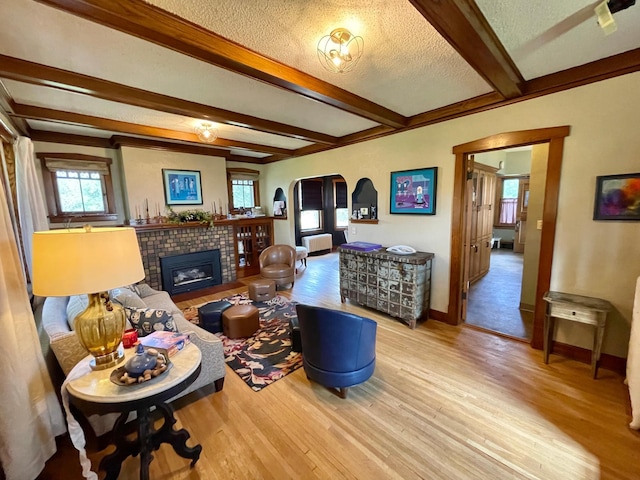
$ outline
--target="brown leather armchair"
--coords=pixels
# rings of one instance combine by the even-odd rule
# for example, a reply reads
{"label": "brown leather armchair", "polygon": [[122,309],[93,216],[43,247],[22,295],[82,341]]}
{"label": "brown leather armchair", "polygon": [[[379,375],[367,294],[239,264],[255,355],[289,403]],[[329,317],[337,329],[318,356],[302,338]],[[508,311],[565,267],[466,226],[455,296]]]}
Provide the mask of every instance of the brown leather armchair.
{"label": "brown leather armchair", "polygon": [[281,286],[291,283],[293,288],[295,277],[295,272],[296,252],[294,248],[288,245],[282,244],[277,244],[268,247],[262,251],[259,257],[260,271],[261,276],[275,281],[276,285]]}

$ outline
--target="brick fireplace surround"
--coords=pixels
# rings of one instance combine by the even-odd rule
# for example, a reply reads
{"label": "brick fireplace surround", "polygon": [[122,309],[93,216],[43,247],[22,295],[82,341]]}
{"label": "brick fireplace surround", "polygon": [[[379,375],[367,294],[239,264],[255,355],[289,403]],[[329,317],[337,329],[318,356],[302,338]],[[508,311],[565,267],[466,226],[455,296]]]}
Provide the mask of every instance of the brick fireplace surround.
{"label": "brick fireplace surround", "polygon": [[164,224],[154,225],[135,226],[141,252],[145,274],[145,282],[155,289],[162,289],[162,283],[160,257],[170,256],[207,250],[220,249],[222,273],[222,283],[230,283],[236,280],[233,226],[229,225],[216,225],[210,227],[199,224],[193,225],[184,225]]}

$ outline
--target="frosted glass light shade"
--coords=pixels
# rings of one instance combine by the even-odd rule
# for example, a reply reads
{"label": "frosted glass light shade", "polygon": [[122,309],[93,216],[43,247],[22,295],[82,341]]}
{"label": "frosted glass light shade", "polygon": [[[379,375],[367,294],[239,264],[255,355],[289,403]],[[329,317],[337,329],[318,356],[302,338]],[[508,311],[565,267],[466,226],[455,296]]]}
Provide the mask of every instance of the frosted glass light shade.
{"label": "frosted glass light shade", "polygon": [[200,140],[206,143],[213,143],[217,139],[218,135],[217,131],[212,124],[205,122],[195,127],[195,131],[197,135]]}

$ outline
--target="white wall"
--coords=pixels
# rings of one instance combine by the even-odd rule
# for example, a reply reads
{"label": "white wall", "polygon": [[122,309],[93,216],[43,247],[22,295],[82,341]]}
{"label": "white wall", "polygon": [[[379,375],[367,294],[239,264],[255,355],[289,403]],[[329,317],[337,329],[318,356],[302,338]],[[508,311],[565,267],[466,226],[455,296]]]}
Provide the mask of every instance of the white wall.
{"label": "white wall", "polygon": [[[640,172],[638,126],[640,122],[640,72],[461,118],[342,148],[267,165],[265,186],[270,190],[286,185],[289,198],[294,182],[301,177],[340,174],[346,179],[350,194],[359,178],[370,177],[379,193],[379,225],[357,225],[355,234],[350,228],[349,240],[373,241],[385,245],[404,243],[435,254],[432,288],[432,308],[443,312],[448,310],[451,218],[454,166],[453,146],[502,132],[570,125],[571,133],[565,143],[551,289],[609,299],[617,309],[609,318],[603,351],[614,355],[626,356],[635,280],[640,274],[640,262],[628,260],[640,258],[640,222],[597,222],[592,220],[596,175]],[[391,171],[438,166],[437,207],[435,216],[389,215],[389,184]],[[561,323],[557,340],[587,348],[591,346],[591,337],[588,331]],[[294,223],[291,219],[276,223],[276,241],[292,243]],[[607,98],[607,102],[594,102],[594,98]]]}
{"label": "white wall", "polygon": [[513,175],[528,174],[531,169],[531,157],[532,153],[530,149],[529,150],[521,151],[506,152],[504,168],[497,173],[507,175]]}
{"label": "white wall", "polygon": [[154,216],[158,205],[164,215],[166,209],[162,173],[162,169],[200,170],[202,187],[202,205],[172,206],[173,210],[177,212],[192,209],[199,209],[211,211],[214,201],[218,212],[221,203],[226,206],[228,202],[225,158],[215,157],[127,147],[122,147],[121,152],[125,198],[125,207],[127,211],[127,219],[135,217],[136,205],[141,211],[146,200],[149,204],[150,216]]}

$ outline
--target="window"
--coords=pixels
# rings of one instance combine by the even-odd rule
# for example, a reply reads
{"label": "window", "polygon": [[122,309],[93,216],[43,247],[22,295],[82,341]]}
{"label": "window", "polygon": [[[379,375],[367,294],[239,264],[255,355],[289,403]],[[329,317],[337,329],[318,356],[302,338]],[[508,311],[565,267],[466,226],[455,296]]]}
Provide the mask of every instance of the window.
{"label": "window", "polygon": [[233,209],[247,209],[255,207],[254,184],[254,180],[238,180],[234,179],[232,182],[232,201]]}
{"label": "window", "polygon": [[320,211],[314,210],[301,211],[301,231],[319,230],[321,228],[320,215]]}
{"label": "window", "polygon": [[339,180],[333,180],[335,199],[334,197],[335,213],[335,230],[342,230],[348,228],[349,214],[347,202],[347,187],[346,182]]}
{"label": "window", "polygon": [[43,166],[43,178],[49,213],[49,218],[52,223],[88,221],[116,220],[115,201],[110,171],[111,159],[78,154],[41,153],[37,154]]}
{"label": "window", "polygon": [[227,169],[229,200],[229,211],[237,213],[242,210],[250,209],[260,204],[259,195],[259,171],[245,168],[235,168],[233,169]]}
{"label": "window", "polygon": [[518,197],[521,180],[523,180],[523,177],[498,177],[498,182],[496,192],[498,197],[496,202],[498,206],[496,213],[495,225],[507,227],[515,226],[516,222],[518,203]]}
{"label": "window", "polygon": [[301,207],[300,223],[301,231],[305,232],[322,229],[323,190],[322,186],[323,184],[320,178],[315,180],[302,180],[299,185],[299,203]]}
{"label": "window", "polygon": [[66,170],[55,171],[57,187],[60,197],[60,202],[61,212],[66,214],[73,213],[96,213],[105,211],[105,204],[103,194],[104,191],[102,177],[98,172]]}

